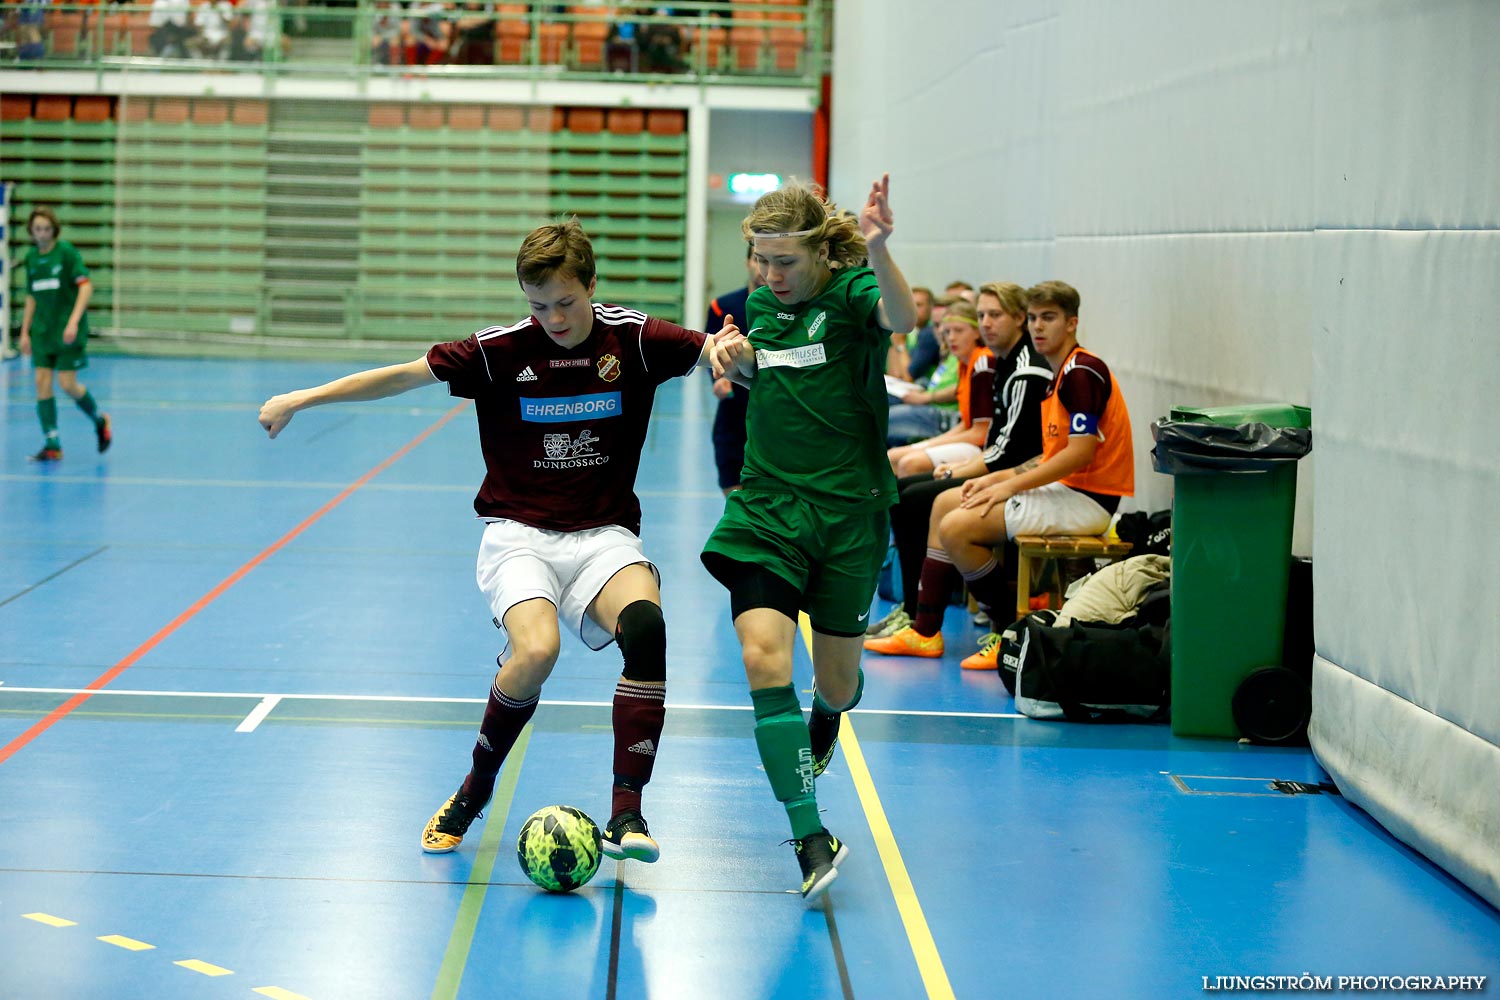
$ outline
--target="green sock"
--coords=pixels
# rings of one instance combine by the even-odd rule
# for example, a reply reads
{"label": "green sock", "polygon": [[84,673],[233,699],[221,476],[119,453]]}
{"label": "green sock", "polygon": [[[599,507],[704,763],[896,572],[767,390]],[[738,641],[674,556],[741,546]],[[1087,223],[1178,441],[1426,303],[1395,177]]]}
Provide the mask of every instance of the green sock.
{"label": "green sock", "polygon": [[97,405],[90,392],[86,389],[83,396],[75,400],[78,407],[97,425],[99,422],[99,418]]}
{"label": "green sock", "polygon": [[49,443],[55,443],[59,440],[58,428],[57,407],[56,398],[51,398],[37,400],[37,411],[45,437]]}
{"label": "green sock", "polygon": [[807,729],[795,690],[790,684],[780,687],[752,690],[751,695],[756,722],[755,735],[757,746],[774,794],[785,807],[794,838],[800,839],[816,833],[823,828],[816,803],[812,756]]}

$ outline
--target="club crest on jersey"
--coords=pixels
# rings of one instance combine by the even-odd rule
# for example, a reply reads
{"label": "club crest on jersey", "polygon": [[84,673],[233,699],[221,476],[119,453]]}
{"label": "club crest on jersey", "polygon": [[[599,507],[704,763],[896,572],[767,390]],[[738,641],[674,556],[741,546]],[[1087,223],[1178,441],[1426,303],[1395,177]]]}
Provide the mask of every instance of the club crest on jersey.
{"label": "club crest on jersey", "polygon": [[827,312],[822,310],[809,326],[808,331],[808,339],[813,341],[817,337],[823,324],[827,318]]}
{"label": "club crest on jersey", "polygon": [[612,382],[619,378],[621,367],[619,359],[611,354],[606,354],[598,360],[597,364],[599,377],[606,382]]}
{"label": "club crest on jersey", "polygon": [[576,439],[567,433],[548,433],[543,435],[543,449],[545,458],[533,462],[533,468],[563,469],[603,465],[609,460],[608,456],[599,454],[595,447],[601,440],[586,428],[578,433]]}

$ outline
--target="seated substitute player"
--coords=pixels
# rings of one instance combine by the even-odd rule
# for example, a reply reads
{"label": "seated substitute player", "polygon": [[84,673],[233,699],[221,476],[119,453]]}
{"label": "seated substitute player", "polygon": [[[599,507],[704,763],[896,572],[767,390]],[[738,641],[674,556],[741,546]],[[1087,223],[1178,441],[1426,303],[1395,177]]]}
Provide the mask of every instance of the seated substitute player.
{"label": "seated substitute player", "polygon": [[1012,469],[1000,470],[965,482],[956,501],[951,492],[940,495],[934,505],[942,545],[962,575],[977,603],[992,613],[1003,604],[1005,582],[993,546],[1016,535],[1099,534],[1105,531],[1122,498],[1134,495],[1134,459],[1130,418],[1122,391],[1105,362],[1076,343],[1080,294],[1064,281],[1046,281],[1027,290],[1027,318],[1032,341],[1056,374],[1042,401],[1042,454]]}
{"label": "seated substitute player", "polygon": [[[642,508],[633,490],[656,387],[713,361],[714,339],[624,307],[594,303],[595,261],[590,241],[576,220],[537,228],[523,240],[515,271],[533,315],[516,324],[487,328],[462,341],[436,345],[416,361],[353,374],[319,387],[279,395],[265,402],[258,419],[273,439],[299,410],[329,402],[378,399],[444,381],[452,395],[474,399],[486,474],[474,507],[485,523],[475,574],[496,622],[506,633],[508,653],[494,679],[466,778],[426,825],[421,841],[424,852],[454,851],[489,799],[503,761],[536,708],[540,691],[560,653],[559,621],[595,651],[617,640],[625,663],[613,699],[614,779],[610,819],[602,848],[611,857],[655,862],[660,852],[641,813],[642,788],[650,779],[663,728],[666,642],[657,568],[644,556],[639,534]],[[726,335],[738,334],[732,321],[726,321]]]}
{"label": "seated substitute player", "polygon": [[[748,299],[748,336],[720,338],[719,348],[731,356],[735,378],[753,379],[742,490],[729,494],[723,516],[705,545],[703,564],[727,588],[752,699],[757,747],[774,795],[786,808],[806,899],[818,898],[832,884],[848,848],[822,825],[814,783],[832,756],[842,713],[857,704],[862,689],[861,642],[888,539],[887,509],[895,500],[896,482],[885,453],[886,419],[884,368],[891,331],[912,328],[917,314],[908,285],[886,246],[894,224],[888,201],[889,177],[876,181],[857,220],[796,182],[760,198],[742,225],[766,284]],[[799,610],[810,616],[815,680],[812,719],[805,724],[792,673]]]}

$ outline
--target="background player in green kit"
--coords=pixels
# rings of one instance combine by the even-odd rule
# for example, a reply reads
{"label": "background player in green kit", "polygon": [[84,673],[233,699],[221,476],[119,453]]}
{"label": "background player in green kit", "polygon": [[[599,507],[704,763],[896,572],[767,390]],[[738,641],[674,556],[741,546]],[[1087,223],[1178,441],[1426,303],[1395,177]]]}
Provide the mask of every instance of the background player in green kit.
{"label": "background player in green kit", "polygon": [[[841,714],[857,703],[864,683],[859,664],[866,621],[888,540],[888,508],[896,501],[896,484],[885,450],[888,406],[883,376],[890,334],[913,328],[917,315],[913,295],[886,247],[893,226],[887,175],[874,184],[859,218],[838,210],[805,185],[793,184],[760,198],[742,226],[765,284],[748,299],[747,334],[720,344],[734,353],[731,376],[751,383],[743,489],[731,494],[701,557],[709,570],[728,590],[756,718],[755,740],[774,793],[787,809],[807,900],[820,896],[832,883],[847,849],[820,821],[813,782],[832,756]],[[812,721],[805,724],[791,676],[799,610],[812,621],[815,690]]]}
{"label": "background player in green kit", "polygon": [[62,458],[53,379],[94,423],[98,450],[103,453],[113,441],[109,415],[101,412],[87,388],[78,381],[76,372],[87,365],[86,348],[89,332],[86,309],[93,287],[82,258],[72,244],[59,238],[61,228],[56,215],[49,208],[37,207],[29,216],[28,229],[35,243],[24,259],[27,289],[19,345],[21,354],[32,354],[39,416],[45,438],[42,448],[30,458],[34,461],[56,461]]}

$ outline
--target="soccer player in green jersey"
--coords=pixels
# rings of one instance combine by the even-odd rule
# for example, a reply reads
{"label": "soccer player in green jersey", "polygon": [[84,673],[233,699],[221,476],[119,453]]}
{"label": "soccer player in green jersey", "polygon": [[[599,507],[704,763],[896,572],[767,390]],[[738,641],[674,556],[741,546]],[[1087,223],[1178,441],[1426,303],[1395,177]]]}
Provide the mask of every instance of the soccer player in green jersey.
{"label": "soccer player in green jersey", "polygon": [[45,439],[41,449],[29,458],[43,463],[62,459],[53,379],[94,423],[98,452],[106,451],[113,439],[109,415],[100,411],[87,388],[78,380],[76,372],[87,365],[86,348],[89,332],[86,309],[93,287],[81,256],[72,244],[59,238],[61,227],[54,211],[40,206],[30,213],[27,228],[36,244],[25,255],[26,295],[19,344],[21,354],[32,354],[39,416]]}
{"label": "soccer player in green jersey", "polygon": [[[888,508],[896,501],[896,484],[885,450],[888,405],[883,375],[891,333],[912,329],[918,316],[911,291],[886,246],[893,229],[888,175],[874,183],[859,218],[838,210],[809,187],[794,183],[759,199],[742,227],[765,285],[748,298],[747,334],[720,343],[733,354],[731,377],[751,384],[742,490],[732,493],[701,557],[709,570],[728,590],[754,709],[756,743],[774,794],[787,810],[802,876],[801,893],[810,901],[827,891],[848,848],[820,820],[814,781],[831,759],[842,713],[857,704],[864,684],[859,664],[866,621],[888,540]],[[810,617],[815,680],[812,720],[805,724],[791,676],[799,610]]]}

